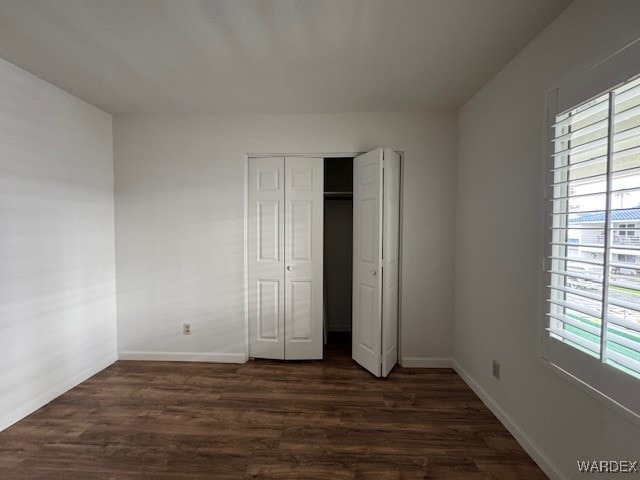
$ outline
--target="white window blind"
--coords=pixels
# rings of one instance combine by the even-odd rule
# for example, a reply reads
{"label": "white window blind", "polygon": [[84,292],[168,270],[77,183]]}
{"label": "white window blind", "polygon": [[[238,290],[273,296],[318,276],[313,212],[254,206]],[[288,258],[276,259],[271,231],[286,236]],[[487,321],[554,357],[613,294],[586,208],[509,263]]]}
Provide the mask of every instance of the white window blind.
{"label": "white window blind", "polygon": [[632,377],[640,378],[640,77],[622,85],[568,111],[555,115],[552,127],[552,150],[547,195],[548,209],[546,311],[546,336],[604,365],[608,365]]}

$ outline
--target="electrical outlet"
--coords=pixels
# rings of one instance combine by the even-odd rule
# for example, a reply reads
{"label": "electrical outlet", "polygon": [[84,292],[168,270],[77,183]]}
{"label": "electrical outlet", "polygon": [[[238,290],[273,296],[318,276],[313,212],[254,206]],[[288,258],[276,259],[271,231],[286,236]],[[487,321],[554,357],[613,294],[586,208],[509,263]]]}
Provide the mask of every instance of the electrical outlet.
{"label": "electrical outlet", "polygon": [[190,335],[191,333],[191,324],[189,323],[184,323],[183,326],[183,334],[186,335]]}
{"label": "electrical outlet", "polygon": [[492,373],[495,378],[499,380],[500,378],[500,363],[493,359],[492,362]]}

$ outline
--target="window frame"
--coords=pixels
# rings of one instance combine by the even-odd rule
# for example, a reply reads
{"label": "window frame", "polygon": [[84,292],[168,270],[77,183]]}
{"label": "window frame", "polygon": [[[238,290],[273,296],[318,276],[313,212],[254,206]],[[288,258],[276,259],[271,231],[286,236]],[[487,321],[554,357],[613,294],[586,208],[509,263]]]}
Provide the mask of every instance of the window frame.
{"label": "window frame", "polygon": [[552,254],[552,221],[553,205],[552,196],[549,192],[549,185],[553,180],[554,129],[552,125],[556,122],[556,116],[577,108],[595,99],[629,81],[640,76],[640,38],[634,42],[578,76],[565,81],[547,94],[547,107],[545,119],[545,155],[543,181],[543,233],[540,283],[541,311],[539,316],[540,346],[540,361],[543,365],[580,388],[627,419],[640,426],[640,380],[562,341],[552,337],[547,331],[549,306],[548,297],[551,279],[549,258]]}

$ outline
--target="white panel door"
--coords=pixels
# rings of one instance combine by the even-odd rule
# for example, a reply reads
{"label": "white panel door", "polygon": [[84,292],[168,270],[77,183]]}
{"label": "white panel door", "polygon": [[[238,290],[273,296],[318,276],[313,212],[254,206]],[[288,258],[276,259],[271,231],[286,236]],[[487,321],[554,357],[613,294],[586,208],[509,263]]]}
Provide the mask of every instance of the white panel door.
{"label": "white panel door", "polygon": [[399,290],[399,264],[400,176],[400,157],[392,150],[385,147],[384,152],[383,181],[383,212],[382,299],[382,376],[386,377],[398,361],[398,312]]}
{"label": "white panel door", "polygon": [[248,168],[248,286],[249,330],[249,356],[259,358],[285,359],[285,333],[284,242],[284,198],[285,184],[284,157],[271,157],[269,158],[250,158]]}
{"label": "white panel door", "polygon": [[290,360],[313,359],[322,359],[323,355],[323,221],[324,199],[324,158],[286,157],[285,162],[285,267],[284,277],[285,287],[285,359]]}
{"label": "white panel door", "polygon": [[353,301],[352,328],[352,359],[376,376],[381,376],[382,320],[382,275],[381,269],[382,247],[382,179],[383,149],[380,148],[354,158],[353,193]]}

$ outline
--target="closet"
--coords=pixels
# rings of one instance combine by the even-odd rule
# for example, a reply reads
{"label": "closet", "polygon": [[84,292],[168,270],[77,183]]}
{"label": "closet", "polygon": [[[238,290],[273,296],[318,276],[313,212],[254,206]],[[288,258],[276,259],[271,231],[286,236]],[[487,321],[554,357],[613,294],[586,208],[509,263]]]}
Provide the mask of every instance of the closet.
{"label": "closet", "polygon": [[324,158],[324,304],[324,318],[325,350],[338,353],[351,352],[352,311],[353,214],[353,157]]}
{"label": "closet", "polygon": [[288,360],[321,359],[323,355],[323,341],[330,332],[351,332],[351,355],[356,362],[376,376],[386,376],[397,362],[398,342],[400,158],[392,149],[380,148],[353,158],[331,158],[295,156],[252,157],[248,158],[247,219],[247,295],[250,357]]}

